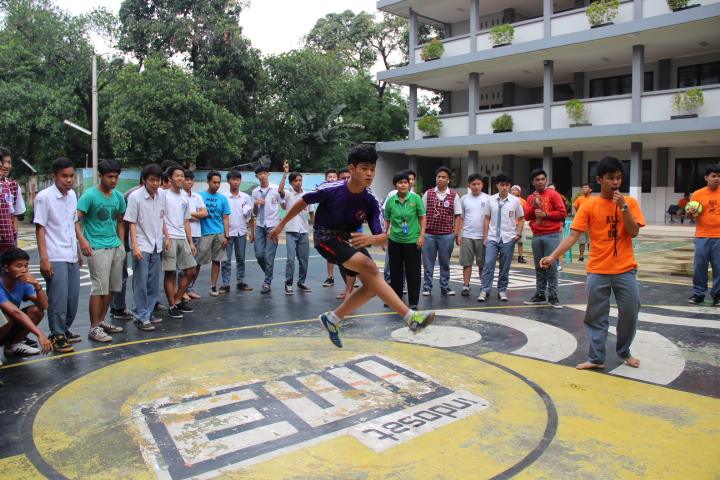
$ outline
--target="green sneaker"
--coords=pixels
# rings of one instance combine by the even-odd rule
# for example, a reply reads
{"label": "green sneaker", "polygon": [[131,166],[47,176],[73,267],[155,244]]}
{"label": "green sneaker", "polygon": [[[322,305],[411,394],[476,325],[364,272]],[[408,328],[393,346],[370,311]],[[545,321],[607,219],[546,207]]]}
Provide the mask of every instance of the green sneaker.
{"label": "green sneaker", "polygon": [[425,328],[433,322],[436,316],[435,312],[429,312],[425,313],[415,311],[407,325],[411,331],[416,332],[421,329]]}

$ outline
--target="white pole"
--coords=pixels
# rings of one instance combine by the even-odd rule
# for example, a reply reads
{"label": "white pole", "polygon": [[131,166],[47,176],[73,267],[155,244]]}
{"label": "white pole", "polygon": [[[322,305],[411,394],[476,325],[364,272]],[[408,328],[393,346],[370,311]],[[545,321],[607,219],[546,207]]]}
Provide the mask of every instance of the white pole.
{"label": "white pole", "polygon": [[91,140],[92,162],[92,182],[93,186],[97,184],[98,149],[98,115],[97,92],[97,63],[96,56],[93,52],[92,57],[92,84],[91,88],[92,102],[92,129]]}

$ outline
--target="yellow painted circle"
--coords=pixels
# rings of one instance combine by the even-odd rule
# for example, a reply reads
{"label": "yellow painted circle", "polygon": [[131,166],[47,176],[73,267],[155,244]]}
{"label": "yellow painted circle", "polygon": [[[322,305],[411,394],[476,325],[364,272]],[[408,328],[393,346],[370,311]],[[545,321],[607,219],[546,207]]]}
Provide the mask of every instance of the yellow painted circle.
{"label": "yellow painted circle", "polygon": [[[211,477],[260,479],[271,478],[491,478],[514,467],[521,468],[524,459],[541,443],[549,420],[545,402],[531,386],[510,372],[476,358],[410,344],[350,339],[344,349],[335,349],[325,339],[287,338],[226,341],[166,350],[126,360],[92,372],[60,389],[41,406],[33,425],[33,437],[38,452],[51,468],[69,478],[185,478],[190,473]],[[328,409],[289,407],[306,416],[316,409],[322,416],[303,420],[316,424],[303,434],[303,441],[256,453],[256,442],[288,440],[276,431],[294,430],[278,420],[270,429],[261,425],[277,401],[255,402],[254,407],[233,412],[222,406],[244,401],[252,384],[290,404],[309,401],[303,393],[280,392],[298,379],[321,396],[334,394],[325,382],[328,373],[334,378],[371,371],[388,384],[362,380],[356,387],[383,390],[382,398],[363,391],[342,391],[340,404]],[[217,429],[231,429],[246,413],[260,422],[258,429],[231,436],[210,438]],[[381,446],[368,443],[381,432],[395,436],[388,428],[408,429],[401,440],[383,439]],[[181,461],[201,470],[186,470],[168,455],[168,445],[181,452]],[[349,419],[351,414],[358,418],[339,431],[327,423],[334,418]],[[371,430],[373,412],[385,413],[379,430]],[[482,399],[488,406],[475,403],[463,413],[458,406],[471,404],[457,398]],[[150,426],[175,432],[164,440],[152,433]],[[421,399],[414,405],[398,405],[397,397]],[[404,373],[384,373],[383,361]],[[162,412],[162,421],[152,424],[150,412]],[[209,407],[213,413],[201,418],[192,416]],[[424,402],[420,400],[446,392],[452,393]],[[446,414],[433,421],[429,411]],[[428,421],[421,428],[415,415]],[[221,456],[212,466],[214,454]],[[437,402],[445,402],[443,411]]]}

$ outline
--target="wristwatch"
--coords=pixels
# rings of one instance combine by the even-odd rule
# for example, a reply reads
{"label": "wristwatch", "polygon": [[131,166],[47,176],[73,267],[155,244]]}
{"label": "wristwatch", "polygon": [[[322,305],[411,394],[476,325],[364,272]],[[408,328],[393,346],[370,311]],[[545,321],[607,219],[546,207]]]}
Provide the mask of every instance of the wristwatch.
{"label": "wristwatch", "polygon": [[621,207],[621,211],[624,211],[622,212],[629,210],[629,206],[626,204]]}

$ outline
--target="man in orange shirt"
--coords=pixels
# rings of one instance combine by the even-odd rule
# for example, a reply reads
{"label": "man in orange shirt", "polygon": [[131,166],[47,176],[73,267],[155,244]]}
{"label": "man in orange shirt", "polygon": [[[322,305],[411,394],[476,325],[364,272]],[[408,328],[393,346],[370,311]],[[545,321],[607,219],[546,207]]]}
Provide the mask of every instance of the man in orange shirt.
{"label": "man in orange shirt", "polygon": [[604,157],[597,165],[597,181],[601,187],[601,194],[584,203],[575,217],[570,233],[550,255],[540,259],[541,268],[550,268],[578,239],[582,232],[588,231],[593,247],[590,252],[587,270],[586,290],[588,295],[587,307],[584,320],[589,338],[589,351],[588,360],[577,365],[576,369],[600,369],[605,367],[605,348],[609,325],[610,296],[613,292],[617,302],[618,312],[616,352],[628,366],[637,368],[640,364],[639,360],[631,355],[630,346],[635,336],[637,320],[640,307],[639,290],[636,278],[637,263],[634,257],[632,240],[646,223],[638,203],[634,198],[623,196],[619,191],[623,175],[623,168],[620,161],[612,157]]}
{"label": "man in orange shirt", "polygon": [[694,304],[701,304],[707,292],[707,279],[708,262],[712,266],[713,282],[710,292],[714,306],[720,306],[720,163],[707,167],[704,179],[708,185],[694,192],[690,202],[697,201],[703,206],[699,214],[690,204],[686,208],[686,216],[695,218],[696,224],[693,287],[693,294],[687,302]]}
{"label": "man in orange shirt", "polygon": [[[584,183],[582,186],[582,195],[577,198],[573,204],[575,211],[576,216],[582,204],[586,202],[592,198],[592,188],[589,183]],[[584,259],[584,255],[586,244],[589,246],[589,238],[587,232],[582,232],[579,238],[578,247],[579,245],[579,256],[578,261],[583,263]]]}

